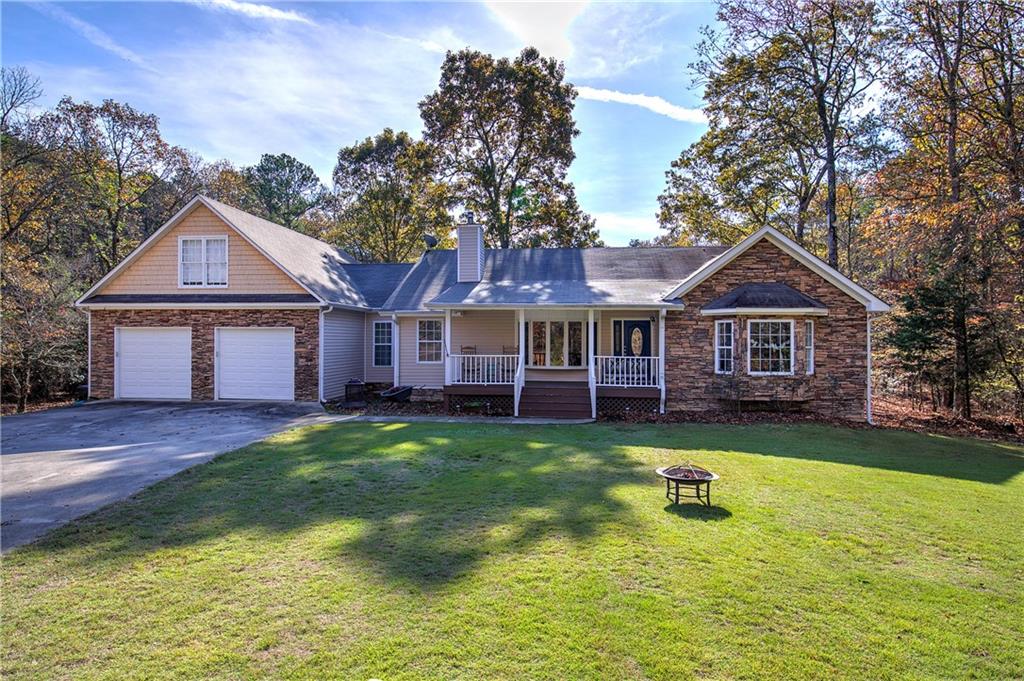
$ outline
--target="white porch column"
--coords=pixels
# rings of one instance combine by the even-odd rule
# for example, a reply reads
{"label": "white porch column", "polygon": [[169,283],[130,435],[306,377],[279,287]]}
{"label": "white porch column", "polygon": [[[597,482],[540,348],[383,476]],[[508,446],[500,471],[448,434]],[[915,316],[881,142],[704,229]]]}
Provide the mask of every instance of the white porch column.
{"label": "white porch column", "polygon": [[393,355],[392,359],[393,365],[393,386],[400,386],[400,332],[398,316],[394,313],[391,317],[392,323],[392,335]]}
{"label": "white porch column", "polygon": [[666,408],[666,387],[665,383],[666,363],[667,354],[665,341],[666,335],[666,310],[662,307],[659,311],[659,349],[658,372],[658,377],[660,389],[660,413],[664,415]]}
{"label": "white porch column", "polygon": [[451,363],[450,359],[451,339],[451,308],[445,309],[444,326],[444,385],[447,386],[451,384]]}
{"label": "white porch column", "polygon": [[587,333],[588,343],[588,382],[590,393],[592,418],[596,419],[597,414],[596,401],[596,384],[595,349],[596,335],[594,332],[594,311],[591,307],[588,311]]}
{"label": "white porch column", "polygon": [[514,390],[514,416],[519,417],[519,404],[524,381],[525,381],[526,353],[526,337],[525,309],[521,308],[516,310],[516,338],[518,338],[518,364],[516,374]]}

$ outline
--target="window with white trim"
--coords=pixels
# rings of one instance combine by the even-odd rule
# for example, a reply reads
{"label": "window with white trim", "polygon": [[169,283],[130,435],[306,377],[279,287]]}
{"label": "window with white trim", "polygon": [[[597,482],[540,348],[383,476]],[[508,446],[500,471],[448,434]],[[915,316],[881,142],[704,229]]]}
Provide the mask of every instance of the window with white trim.
{"label": "window with white trim", "polygon": [[814,374],[815,355],[814,324],[812,320],[805,321],[805,357],[806,373],[810,375]]}
{"label": "window with white trim", "polygon": [[417,320],[417,363],[439,363],[443,361],[443,320],[427,319]]}
{"label": "window with white trim", "polygon": [[715,324],[715,373],[720,374],[731,374],[734,370],[734,323],[730,320],[718,320]]}
{"label": "window with white trim", "polygon": [[793,320],[749,320],[748,325],[748,373],[752,375],[784,375],[793,373]]}
{"label": "window with white trim", "polygon": [[389,321],[375,321],[373,324],[373,367],[392,367],[392,323]]}
{"label": "window with white trim", "polygon": [[184,287],[227,287],[227,252],[228,244],[226,235],[218,237],[184,237],[179,240],[179,286]]}

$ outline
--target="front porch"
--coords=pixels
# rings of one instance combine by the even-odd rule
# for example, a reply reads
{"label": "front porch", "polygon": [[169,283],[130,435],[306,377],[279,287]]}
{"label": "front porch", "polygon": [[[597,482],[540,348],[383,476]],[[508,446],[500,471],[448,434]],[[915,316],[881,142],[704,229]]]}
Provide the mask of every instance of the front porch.
{"label": "front porch", "polygon": [[512,415],[576,418],[596,418],[599,413],[636,409],[664,412],[665,402],[663,349],[665,309],[550,309],[538,307],[511,310],[446,310],[444,318],[444,400],[450,410],[460,410],[466,405]]}

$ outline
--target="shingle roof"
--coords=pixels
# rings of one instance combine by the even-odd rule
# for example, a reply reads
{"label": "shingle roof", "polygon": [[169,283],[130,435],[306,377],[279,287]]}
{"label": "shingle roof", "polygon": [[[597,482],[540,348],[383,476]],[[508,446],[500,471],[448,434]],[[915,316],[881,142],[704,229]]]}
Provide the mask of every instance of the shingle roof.
{"label": "shingle roof", "polygon": [[739,286],[722,296],[703,306],[702,310],[717,310],[741,308],[749,309],[754,308],[770,309],[783,308],[813,308],[826,309],[825,305],[819,301],[806,295],[784,283],[747,283]]}
{"label": "shingle roof", "polygon": [[418,311],[427,309],[425,304],[434,298],[457,280],[456,251],[452,250],[426,251],[383,305],[383,309],[391,311]]}
{"label": "shingle roof", "polygon": [[344,266],[356,263],[355,259],[344,250],[212,199],[201,197],[205,203],[268,255],[296,279],[317,295],[331,303],[361,307],[370,307],[359,288],[354,284]]}
{"label": "shingle roof", "polygon": [[551,305],[636,305],[663,304],[664,295],[703,264],[725,251],[726,247],[695,247],[687,248],[496,249],[486,250],[482,281],[477,283],[457,283],[455,250],[427,252],[387,302],[384,309],[399,311],[427,310],[430,305],[507,305],[528,304]]}
{"label": "shingle roof", "polygon": [[368,306],[375,308],[381,307],[406,275],[413,268],[413,263],[387,264],[346,264],[343,268],[356,288],[360,291]]}

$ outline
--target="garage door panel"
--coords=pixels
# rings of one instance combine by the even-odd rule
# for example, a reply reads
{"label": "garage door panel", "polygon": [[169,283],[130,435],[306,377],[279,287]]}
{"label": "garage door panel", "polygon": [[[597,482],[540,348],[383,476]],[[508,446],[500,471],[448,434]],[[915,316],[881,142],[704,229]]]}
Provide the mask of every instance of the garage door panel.
{"label": "garage door panel", "polygon": [[219,399],[294,400],[294,329],[260,327],[256,328],[217,328],[218,357],[217,374],[218,387],[217,394]]}
{"label": "garage door panel", "polygon": [[118,385],[118,397],[122,399],[191,399],[191,330],[187,328],[119,328],[117,354],[115,372]]}

